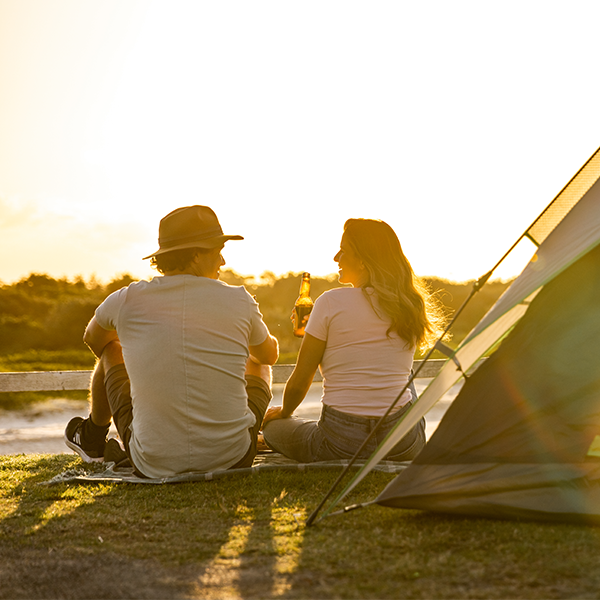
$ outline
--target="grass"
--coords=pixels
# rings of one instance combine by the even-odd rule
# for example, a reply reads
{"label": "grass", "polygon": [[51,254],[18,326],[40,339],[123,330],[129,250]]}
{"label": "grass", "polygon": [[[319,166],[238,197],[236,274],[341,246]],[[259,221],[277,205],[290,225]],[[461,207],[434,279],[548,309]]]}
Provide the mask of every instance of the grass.
{"label": "grass", "polygon": [[92,369],[95,363],[95,358],[89,350],[84,348],[80,350],[30,350],[18,353],[0,356],[0,371],[40,371]]}
{"label": "grass", "polygon": [[[117,484],[88,486],[61,484],[49,487],[37,485],[66,469],[84,466],[75,455],[23,455],[0,457],[0,598],[338,598],[600,598],[600,571],[598,564],[600,529],[561,524],[518,523],[464,518],[373,506],[340,516],[332,516],[307,529],[302,524],[336,477],[338,472],[270,473],[213,482],[155,486]],[[348,503],[373,499],[393,475],[372,472]]]}

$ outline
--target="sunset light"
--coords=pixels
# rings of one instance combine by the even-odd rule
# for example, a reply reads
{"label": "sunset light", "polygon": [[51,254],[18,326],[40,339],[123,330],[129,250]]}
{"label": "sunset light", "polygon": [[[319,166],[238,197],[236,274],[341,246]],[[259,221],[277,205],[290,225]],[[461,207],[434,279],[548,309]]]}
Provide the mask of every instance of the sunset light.
{"label": "sunset light", "polygon": [[[226,234],[242,234],[246,240],[227,244],[224,254],[228,267],[242,274],[302,272],[324,275],[337,271],[334,259],[345,220],[352,217],[380,218],[394,227],[416,272],[461,281],[485,274],[600,145],[596,72],[596,29],[600,8],[595,2],[556,3],[406,2],[227,2],[103,0],[0,0],[0,245],[3,255],[0,282],[11,283],[33,272],[107,280],[124,271],[143,278],[155,274],[141,258],[155,249],[159,219],[176,207],[203,203],[215,209]],[[535,250],[527,243],[496,275],[503,278],[518,274]]]}

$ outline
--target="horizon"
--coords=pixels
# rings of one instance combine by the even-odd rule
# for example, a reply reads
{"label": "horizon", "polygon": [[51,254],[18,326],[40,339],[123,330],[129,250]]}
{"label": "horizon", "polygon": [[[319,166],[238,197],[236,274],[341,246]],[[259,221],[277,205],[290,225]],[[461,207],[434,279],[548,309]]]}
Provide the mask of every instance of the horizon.
{"label": "horizon", "polygon": [[[58,281],[66,281],[72,284],[82,280],[88,286],[96,284],[105,286],[124,277],[130,277],[135,281],[146,278],[138,278],[127,272],[118,273],[111,277],[103,279],[99,278],[93,273],[87,277],[80,274],[76,274],[72,276],[53,276],[47,273],[39,272],[31,272],[11,282],[0,280],[0,287],[11,286],[26,280],[33,276],[48,277]],[[292,271],[276,274],[269,271],[264,271],[260,274],[253,274],[241,273],[233,269],[226,267],[221,271],[230,272],[233,276],[238,277],[251,284],[263,285],[267,281],[273,278],[277,280],[292,277],[301,278],[303,271]],[[477,280],[478,278],[469,279],[458,281],[435,275],[421,275],[414,273],[419,279],[432,279],[454,285],[467,285]],[[328,274],[310,274],[311,278],[327,280],[337,280],[338,272],[332,272]],[[517,276],[507,278],[497,277],[491,277],[488,283],[507,283]],[[162,277],[161,273],[155,272],[153,277]]]}

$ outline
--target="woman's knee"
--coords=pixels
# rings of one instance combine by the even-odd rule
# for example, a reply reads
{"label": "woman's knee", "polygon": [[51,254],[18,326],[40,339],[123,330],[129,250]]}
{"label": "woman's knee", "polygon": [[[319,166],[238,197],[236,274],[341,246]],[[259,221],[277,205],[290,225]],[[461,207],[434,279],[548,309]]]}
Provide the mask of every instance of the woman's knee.
{"label": "woman's knee", "polygon": [[311,462],[315,460],[313,456],[312,449],[316,427],[316,422],[312,421],[306,421],[293,417],[283,419],[276,419],[268,422],[263,429],[264,440],[270,448],[288,457],[301,462]]}
{"label": "woman's knee", "polygon": [[270,421],[265,425],[263,427],[262,431],[264,439],[267,444],[276,443],[278,438],[280,437],[281,423],[282,419],[276,419]]}

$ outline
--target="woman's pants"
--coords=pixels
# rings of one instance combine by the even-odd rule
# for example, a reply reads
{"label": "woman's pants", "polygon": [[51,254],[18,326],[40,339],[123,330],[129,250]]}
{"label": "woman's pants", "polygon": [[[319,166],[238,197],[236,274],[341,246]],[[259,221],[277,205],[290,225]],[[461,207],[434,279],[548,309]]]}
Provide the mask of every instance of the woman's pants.
{"label": "woman's pants", "polygon": [[[380,419],[379,417],[365,417],[351,414],[323,405],[322,412],[319,421],[309,421],[294,417],[272,420],[263,429],[264,439],[270,448],[292,459],[305,463],[352,458]],[[394,447],[387,456],[385,460],[400,461],[412,460],[425,445],[425,421],[423,417]],[[399,410],[387,416],[375,434],[360,454],[358,458],[368,458],[414,401],[417,396],[412,386],[413,399]]]}

